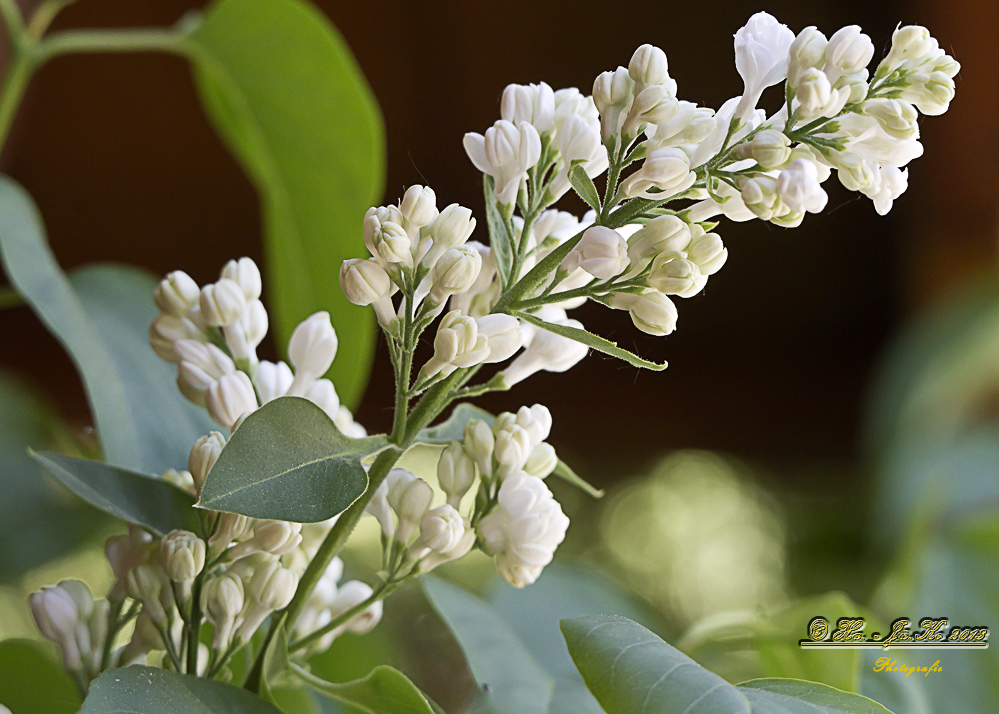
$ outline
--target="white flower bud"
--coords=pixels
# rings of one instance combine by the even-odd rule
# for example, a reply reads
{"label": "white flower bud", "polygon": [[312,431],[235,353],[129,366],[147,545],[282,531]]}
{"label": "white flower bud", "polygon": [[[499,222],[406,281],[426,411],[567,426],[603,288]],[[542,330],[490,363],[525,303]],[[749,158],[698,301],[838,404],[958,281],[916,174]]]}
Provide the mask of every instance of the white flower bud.
{"label": "white flower bud", "polygon": [[478,327],[474,318],[463,316],[456,310],[447,313],[440,323],[434,341],[434,354],[421,370],[420,379],[430,378],[440,372],[447,376],[459,368],[470,367],[481,363],[488,358],[490,351],[487,338],[478,334]]}
{"label": "white flower bud", "polygon": [[522,85],[510,84],[504,89],[501,101],[501,119],[516,125],[525,122],[532,125],[541,135],[551,132],[554,127],[555,99],[553,90],[545,82],[538,84]]}
{"label": "white flower bud", "polygon": [[878,165],[870,159],[852,151],[844,151],[835,153],[832,159],[837,170],[838,177],[844,187],[850,190],[867,192],[869,190],[880,188],[876,185],[880,182],[880,171]]}
{"label": "white flower bud", "polygon": [[213,344],[200,342],[195,340],[180,340],[175,343],[174,348],[179,360],[179,372],[180,378],[187,382],[195,391],[204,392],[217,382],[222,376],[235,374],[236,370],[235,364],[227,354]]}
{"label": "white flower bud", "polygon": [[679,258],[674,258],[664,261],[657,259],[653,264],[653,269],[647,279],[647,285],[667,295],[675,295],[686,298],[696,295],[703,287],[706,281],[706,276],[702,276],[699,267],[691,261]]}
{"label": "white flower bud", "polygon": [[247,591],[251,599],[264,610],[271,611],[282,609],[290,603],[297,587],[299,578],[292,570],[284,568],[277,559],[265,562],[257,568],[250,580]]}
{"label": "white flower bud", "polygon": [[[575,166],[582,166],[586,174],[592,179],[608,168],[607,152],[601,141],[598,120],[592,121],[579,114],[572,114],[565,118],[555,138],[554,146],[559,152],[558,170],[549,188],[550,196],[558,199],[570,189],[569,171]],[[535,236],[542,241],[547,236],[537,232],[541,218],[535,224]]]}
{"label": "white flower bud", "polygon": [[79,619],[79,614],[75,601],[67,591],[58,586],[47,586],[29,596],[29,608],[38,629],[45,638],[58,644],[74,638]]}
{"label": "white flower bud", "polygon": [[328,379],[320,379],[312,382],[306,389],[303,396],[322,408],[330,418],[336,422],[340,414],[341,405],[338,395],[332,382]]}
{"label": "white flower bud", "polygon": [[173,271],[162,280],[154,291],[154,302],[163,313],[177,317],[186,317],[191,309],[198,305],[200,293],[200,289],[196,282],[183,271]]}
{"label": "white flower bud", "polygon": [[586,230],[579,241],[562,262],[561,267],[571,273],[579,267],[596,278],[604,280],[612,278],[624,272],[629,263],[627,241],[613,229],[601,226],[593,226]]}
{"label": "white flower bud", "polygon": [[533,446],[530,434],[522,427],[515,424],[496,432],[496,439],[494,453],[494,457],[497,463],[497,474],[501,479],[521,470],[531,453]]}
{"label": "white flower bud", "polygon": [[134,526],[129,526],[128,535],[111,536],[106,542],[104,551],[115,578],[115,582],[110,591],[108,597],[110,601],[120,603],[125,599],[127,592],[127,579],[129,571],[146,560],[152,547],[152,536],[146,532]]}
{"label": "white flower bud", "polygon": [[522,406],[517,412],[513,423],[525,429],[530,436],[532,445],[536,446],[549,437],[552,421],[552,417],[548,408],[540,404],[536,404],[530,407]]}
{"label": "white flower bud", "polygon": [[[450,442],[441,453],[437,467],[437,473],[439,485],[446,495],[448,504],[455,508],[459,506],[461,499],[472,487],[475,477],[475,462],[466,451],[461,442]],[[491,456],[491,446],[489,450]]]}
{"label": "white flower bud", "polygon": [[416,240],[422,227],[430,224],[438,215],[435,192],[428,186],[413,185],[408,188],[401,201],[399,209],[404,221],[404,225],[411,239]]}
{"label": "white flower bud", "polygon": [[245,372],[241,371],[230,375],[224,375],[216,382],[209,387],[205,393],[205,403],[209,413],[214,421],[224,428],[232,430],[243,415],[256,409],[258,405],[252,384]]}
{"label": "white flower bud", "polygon": [[238,283],[228,278],[222,278],[216,283],[208,285],[202,288],[199,298],[200,311],[207,325],[220,327],[232,324],[241,318],[246,307],[246,298]]}
{"label": "white flower bud", "polygon": [[209,435],[200,437],[195,443],[190,453],[188,465],[196,489],[199,494],[209,472],[214,465],[226,443],[225,437],[219,432],[212,431]]}
{"label": "white flower bud", "polygon": [[601,124],[601,136],[604,141],[620,132],[621,114],[629,107],[632,101],[635,83],[625,68],[619,66],[616,70],[600,73],[593,84],[592,96],[594,103],[600,114]]}
{"label": "white flower bud", "polygon": [[681,252],[685,250],[690,241],[691,234],[688,224],[675,215],[665,215],[654,218],[628,239],[628,252],[633,271],[645,268],[651,260],[661,255],[681,257]]}
{"label": "white flower bud", "polygon": [[478,534],[488,551],[496,557],[497,567],[502,578],[515,587],[523,587],[534,582],[553,557],[554,551],[564,538],[569,521],[542,480],[532,476],[522,475],[506,479],[499,489],[497,506],[478,522]]}
{"label": "white flower bud", "polygon": [[907,188],[908,170],[901,170],[892,166],[883,166],[880,170],[881,175],[880,188],[878,192],[871,196],[876,210],[880,216],[887,214],[891,208],[894,200],[900,196]]}
{"label": "white flower bud", "polygon": [[814,162],[803,158],[795,159],[780,173],[778,180],[778,193],[786,205],[794,211],[817,213],[825,208],[828,197],[818,180],[818,170]]}
{"label": "white flower bud", "polygon": [[175,530],[167,534],[160,543],[160,557],[168,577],[173,581],[179,583],[190,583],[204,567],[206,554],[205,542],[189,531]]}
{"label": "white flower bud", "polygon": [[[676,148],[664,148],[651,151],[640,169],[626,178],[621,185],[621,193],[628,197],[640,197],[662,199],[680,192],[690,187],[696,179],[696,173],[690,170],[689,156],[681,150]],[[657,189],[654,193],[651,189]]]}
{"label": "white flower bud", "polygon": [[398,484],[389,497],[398,518],[398,526],[394,535],[395,539],[401,543],[406,544],[417,526],[430,506],[433,496],[433,491],[429,485],[421,479],[415,478],[407,482]]}
{"label": "white flower bud", "polygon": [[349,301],[356,305],[365,306],[392,295],[393,285],[389,276],[384,269],[373,260],[357,259],[350,259],[343,262],[340,269],[339,278],[342,291]]}
{"label": "white flower bud", "polygon": [[464,146],[469,157],[478,170],[493,177],[495,184],[494,191],[499,204],[511,204],[515,202],[520,185],[528,169],[537,164],[541,153],[541,140],[537,129],[527,121],[515,125],[509,121],[499,120],[483,135],[475,133],[466,133],[464,139]]}
{"label": "white flower bud", "polygon": [[757,175],[740,180],[742,201],[750,211],[762,220],[768,221],[775,217],[787,212],[788,208],[783,203],[777,189],[777,179],[767,175]]}
{"label": "white flower bud", "polygon": [[259,299],[262,292],[262,281],[259,269],[253,260],[247,257],[228,261],[221,271],[220,277],[230,279],[237,283],[244,295],[247,302],[251,302]]}
{"label": "white flower bud", "polygon": [[227,549],[232,542],[242,540],[252,532],[252,520],[242,515],[230,513],[221,513],[215,531],[209,539],[208,544],[213,551],[221,551]]}
{"label": "white flower bud", "polygon": [[279,556],[288,553],[302,543],[301,524],[283,521],[261,520],[254,523],[252,537],[234,547],[230,552],[233,559],[237,559],[254,553],[261,552]]}
{"label": "white flower bud", "polygon": [[946,112],[955,94],[955,85],[953,79],[941,71],[934,71],[930,73],[916,73],[909,78],[910,84],[903,92],[903,99],[909,101],[915,105],[921,113],[930,116],[936,116]]}
{"label": "white flower bud", "polygon": [[400,487],[415,479],[415,475],[405,469],[393,468],[376,490],[363,511],[375,517],[381,527],[384,537],[392,537],[395,531],[395,526],[392,515]]}
{"label": "white flower bud", "polygon": [[320,377],[328,371],[336,354],[338,342],[328,311],[321,311],[315,313],[298,325],[293,332],[288,345],[289,360],[295,369],[295,378],[289,390],[289,394],[300,395],[311,382]]}
{"label": "white flower bud", "polygon": [[143,610],[155,624],[162,625],[166,623],[167,615],[163,600],[170,602],[169,591],[169,583],[162,569],[154,565],[146,563],[137,566],[129,571],[127,582],[127,588],[129,597],[142,602]]}
{"label": "white flower bud", "polygon": [[283,361],[275,363],[267,361],[261,361],[258,365],[252,381],[255,386],[261,402],[265,404],[279,397],[286,395],[292,384],[294,377],[290,367]]}
{"label": "white flower bud", "polygon": [[869,86],[867,82],[868,74],[867,69],[851,75],[845,75],[836,80],[832,87],[839,89],[849,89],[849,95],[847,99],[847,104],[857,103],[862,101],[866,98]]}
{"label": "white flower bud", "polygon": [[450,249],[465,244],[474,230],[476,223],[471,210],[456,204],[450,204],[420,234],[426,237],[421,242],[420,260],[426,266],[431,267]]}
{"label": "white flower bud", "polygon": [[[519,356],[502,372],[505,383],[509,388],[539,371],[562,372],[566,371],[583,359],[588,351],[588,347],[581,343],[543,329],[535,335],[527,349]],[[582,324],[575,320],[563,320],[559,324],[583,329]]]}
{"label": "white flower bud", "polygon": [[221,576],[210,578],[205,582],[202,592],[202,609],[207,619],[214,627],[212,644],[215,649],[222,650],[230,643],[233,626],[244,605],[245,594],[242,579],[232,574],[226,573]]}
{"label": "white flower bud", "polygon": [[645,88],[638,93],[622,126],[622,134],[628,137],[634,137],[641,133],[650,124],[657,125],[665,123],[675,116],[679,110],[679,103],[666,87],[659,85],[653,85]]}
{"label": "white flower bud", "polygon": [[528,475],[543,479],[552,473],[558,464],[558,459],[554,447],[544,441],[535,446],[523,467],[523,471]]}
{"label": "white flower bud", "polygon": [[447,554],[459,545],[465,533],[465,526],[464,519],[453,506],[445,504],[427,512],[420,521],[420,535],[417,545],[422,548],[428,548],[436,553]]}
{"label": "white flower bud", "polygon": [[866,68],[874,54],[875,48],[869,36],[863,34],[859,26],[853,25],[841,28],[830,37],[826,51],[826,71],[828,75],[831,68],[836,70],[836,75],[840,76],[857,74]]}
{"label": "white flower bud", "polygon": [[768,170],[781,167],[788,162],[791,152],[789,138],[781,132],[773,129],[766,129],[757,133],[750,143],[750,155],[763,169]]}
{"label": "white flower bud", "polygon": [[[367,585],[359,581],[348,581],[339,587],[335,600],[331,607],[331,613],[334,617],[348,611],[367,600],[373,594],[373,590]],[[345,624],[345,628],[357,634],[365,634],[375,627],[381,619],[383,610],[381,601],[376,601]]]}
{"label": "white flower bud", "polygon": [[500,314],[489,314],[475,319],[479,335],[486,338],[489,354],[483,363],[495,363],[504,361],[509,358],[521,348],[523,341],[523,337],[518,320],[510,315]]}
{"label": "white flower bud", "polygon": [[675,305],[665,294],[653,289],[647,291],[641,295],[621,294],[612,297],[611,306],[617,309],[627,309],[635,326],[641,331],[654,336],[663,336],[671,334],[675,330],[678,315]]}
{"label": "white flower bud", "polygon": [[881,128],[892,137],[902,140],[915,139],[919,137],[918,114],[914,106],[903,99],[872,99],[864,105],[864,113],[876,119]]}
{"label": "white flower bud", "polygon": [[820,116],[831,117],[836,115],[842,110],[850,96],[849,88],[834,89],[827,76],[822,70],[813,67],[802,73],[795,98],[798,103],[798,110],[801,118],[808,119]]}
{"label": "white flower bud", "polygon": [[179,358],[174,349],[175,343],[180,340],[189,339],[205,341],[206,337],[189,319],[164,314],[159,316],[151,322],[149,329],[149,341],[152,348],[160,358],[172,363],[178,362]]}
{"label": "white flower bud", "polygon": [[400,264],[406,266],[412,265],[412,239],[402,222],[382,221],[378,209],[372,208],[367,211],[363,224],[364,240],[366,246],[376,260],[384,264]]}
{"label": "white flower bud", "polygon": [[265,307],[259,299],[249,301],[240,322],[244,337],[250,349],[255,349],[263,340],[266,335],[269,325],[269,318]]}
{"label": "white flower bud", "polygon": [[691,144],[698,144],[708,137],[714,130],[716,126],[716,121],[713,110],[707,107],[699,107],[695,104],[679,100],[677,112],[671,119],[656,126],[656,130],[649,142],[650,150],[662,148],[673,148]]}
{"label": "white flower bud", "polygon": [[465,450],[479,468],[480,473],[484,476],[492,476],[492,459],[495,443],[495,439],[492,429],[483,420],[473,419],[467,422],[463,431],[463,439],[462,443]]}
{"label": "white flower bud", "polygon": [[911,25],[898,28],[893,32],[891,50],[880,64],[889,71],[893,70],[906,61],[916,62],[925,59],[938,50],[939,45],[926,28],[918,25]]}
{"label": "white flower bud", "polygon": [[475,282],[481,269],[482,261],[480,254],[475,248],[465,245],[461,245],[447,249],[434,264],[431,274],[432,286],[429,295],[430,301],[436,305],[440,305],[450,295],[454,293],[463,293],[469,290]]}
{"label": "white flower bud", "polygon": [[812,25],[803,29],[789,46],[789,60],[787,78],[792,88],[797,85],[803,72],[811,68],[821,66],[825,57],[827,42],[825,35]]}
{"label": "white flower bud", "polygon": [[[671,81],[668,71],[668,60],[664,51],[650,44],[642,44],[632,55],[628,68],[628,74],[635,83],[637,93],[641,92],[643,88],[652,85],[665,85]],[[675,94],[675,82],[671,92]]]}
{"label": "white flower bud", "polygon": [[719,236],[713,233],[707,233],[699,226],[694,226],[692,230],[692,238],[687,250],[687,259],[698,265],[701,274],[707,276],[712,275],[719,271],[726,261],[728,256],[728,252]]}

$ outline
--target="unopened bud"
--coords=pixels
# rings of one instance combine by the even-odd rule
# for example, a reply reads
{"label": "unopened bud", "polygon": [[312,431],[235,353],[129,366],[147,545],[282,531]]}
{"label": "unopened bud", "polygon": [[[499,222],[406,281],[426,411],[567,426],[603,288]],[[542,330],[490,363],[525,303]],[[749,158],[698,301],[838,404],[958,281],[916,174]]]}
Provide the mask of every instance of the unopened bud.
{"label": "unopened bud", "polygon": [[221,271],[221,278],[226,278],[234,281],[240,288],[244,295],[247,302],[258,300],[262,292],[262,281],[259,269],[253,260],[247,257],[228,261]]}
{"label": "unopened bud", "polygon": [[469,490],[474,483],[475,475],[475,463],[465,450],[461,442],[451,442],[442,452],[437,465],[437,472],[439,485],[446,495],[448,503],[456,509],[462,498]]}
{"label": "unopened bud", "polygon": [[544,479],[553,472],[559,462],[554,448],[546,442],[542,442],[535,446],[523,467],[523,471],[529,475]]}
{"label": "unopened bud", "polygon": [[159,309],[164,313],[178,317],[185,317],[199,302],[200,289],[196,282],[183,271],[175,271],[170,273],[162,280],[154,291],[154,301]]}
{"label": "unopened bud", "polygon": [[246,307],[246,297],[238,284],[234,280],[223,278],[216,283],[205,286],[200,292],[199,303],[203,318],[208,325],[222,327],[233,323],[240,319]]}

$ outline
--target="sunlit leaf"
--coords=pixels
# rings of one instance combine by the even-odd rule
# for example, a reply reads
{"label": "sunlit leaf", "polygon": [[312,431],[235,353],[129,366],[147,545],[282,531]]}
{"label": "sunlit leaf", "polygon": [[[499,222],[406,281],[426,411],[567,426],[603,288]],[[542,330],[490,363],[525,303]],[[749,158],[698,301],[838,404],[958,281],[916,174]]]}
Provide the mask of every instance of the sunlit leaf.
{"label": "sunlit leaf", "polygon": [[228,441],[203,486],[199,507],[242,514],[251,517],[308,523],[326,520],[343,511],[363,493],[367,485],[367,477],[360,459],[386,445],[383,437],[352,439],[343,435],[324,411],[311,401],[298,397],[282,397],[268,403],[248,416]]}
{"label": "sunlit leaf", "polygon": [[365,678],[345,683],[336,683],[328,682],[313,675],[299,666],[292,665],[293,671],[303,681],[328,697],[356,708],[368,714],[435,714],[435,710],[427,698],[404,674],[389,666],[379,666]]}
{"label": "sunlit leaf", "polygon": [[385,168],[383,127],[377,103],[341,35],[315,7],[299,0],[219,0],[210,6],[201,23],[190,36],[196,83],[207,114],[254,183],[261,197],[269,306],[278,344],[284,346],[297,323],[318,309],[330,311],[339,335],[339,353],[330,373],[343,401],[353,408],[358,403],[369,374],[376,330],[371,310],[350,305],[339,289],[337,274],[342,260],[363,255],[362,222],[365,210],[382,198]]}

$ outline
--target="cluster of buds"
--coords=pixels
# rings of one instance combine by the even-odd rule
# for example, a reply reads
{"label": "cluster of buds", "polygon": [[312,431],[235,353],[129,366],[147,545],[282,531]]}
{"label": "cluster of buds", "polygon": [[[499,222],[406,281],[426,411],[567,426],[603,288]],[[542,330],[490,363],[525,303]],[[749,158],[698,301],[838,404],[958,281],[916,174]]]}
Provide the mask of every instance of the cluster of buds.
{"label": "cluster of buds", "polygon": [[65,668],[84,682],[88,682],[101,671],[106,640],[111,634],[109,630],[109,602],[105,600],[95,600],[88,586],[79,580],[64,580],[56,585],[43,588],[29,596],[30,611],[41,634],[60,648]]}
{"label": "cluster of buds", "polygon": [[[304,637],[325,627],[337,619],[369,600],[375,591],[363,581],[354,580],[340,583],[343,573],[343,564],[339,558],[334,558],[322,575],[295,623],[292,632],[296,637]],[[316,652],[325,651],[341,635],[347,632],[362,635],[372,630],[381,620],[383,609],[382,602],[376,600],[311,643],[309,651]]]}
{"label": "cluster of buds", "polygon": [[289,340],[288,355],[290,363],[258,361],[255,350],[266,334],[268,326],[267,313],[260,300],[261,288],[260,272],[252,260],[244,257],[225,264],[218,282],[200,288],[194,280],[180,270],[170,273],[155,290],[154,298],[162,313],[151,324],[149,333],[152,347],[160,357],[178,366],[178,388],[190,401],[207,409],[212,419],[225,429],[234,430],[248,414],[270,400],[287,395],[304,397],[319,405],[346,435],[365,436],[364,428],[355,422],[349,410],[342,405],[332,382],[324,377],[336,355],[337,337],[328,312],[317,312],[298,325]]}

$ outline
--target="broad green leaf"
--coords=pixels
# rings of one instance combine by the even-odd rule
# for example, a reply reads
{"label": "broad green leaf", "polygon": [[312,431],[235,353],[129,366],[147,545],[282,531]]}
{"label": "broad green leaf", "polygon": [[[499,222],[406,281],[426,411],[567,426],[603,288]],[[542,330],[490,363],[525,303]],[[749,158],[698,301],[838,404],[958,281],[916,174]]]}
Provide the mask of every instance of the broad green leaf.
{"label": "broad green leaf", "polygon": [[470,670],[488,705],[497,714],[546,714],[554,690],[555,680],[534,658],[508,626],[488,604],[459,587],[429,576],[423,582],[425,592],[430,602],[454,635],[464,654]]}
{"label": "broad green leaf", "polygon": [[301,667],[293,664],[291,669],[303,681],[320,692],[336,700],[367,714],[436,714],[428,698],[403,674],[390,666],[379,666],[363,679],[342,683],[331,683],[313,675]]}
{"label": "broad green leaf", "polygon": [[753,712],[772,712],[782,714],[892,714],[889,710],[871,699],[855,694],[848,693],[827,685],[794,679],[771,678],[754,680],[740,684],[739,688],[751,703]]}
{"label": "broad green leaf", "polygon": [[[422,430],[416,437],[417,442],[436,444],[444,444],[454,441],[462,441],[465,424],[472,419],[479,419],[492,426],[496,418],[492,414],[467,402],[458,404],[446,420],[432,427]],[[582,490],[594,498],[602,498],[604,494],[603,490],[595,488],[575,473],[567,464],[559,460],[553,473],[557,477]]]}
{"label": "broad green leaf", "polygon": [[236,686],[193,676],[151,667],[133,666],[127,668],[108,670],[93,682],[79,714],[280,714],[280,710],[273,705]]}
{"label": "broad green leaf", "polygon": [[0,373],[0,494],[0,544],[0,583],[11,582],[27,572],[77,547],[92,533],[98,530],[102,521],[95,512],[53,485],[44,475],[40,465],[31,458],[28,448],[43,449],[52,448],[59,430],[54,412],[25,385],[6,374]]}
{"label": "broad green leaf", "polygon": [[236,513],[252,517],[308,523],[327,520],[349,507],[364,491],[367,485],[367,478],[360,459],[386,445],[383,437],[352,439],[343,435],[324,411],[309,400],[298,397],[281,397],[270,402],[248,416],[228,441],[204,483],[198,507]]}
{"label": "broad green leaf", "polygon": [[572,186],[581,199],[592,209],[599,212],[601,209],[601,202],[596,188],[592,180],[586,172],[582,165],[576,165],[569,171],[569,179]]}
{"label": "broad green leaf", "polygon": [[376,100],[341,35],[317,8],[299,0],[219,0],[210,6],[200,25],[189,36],[195,80],[207,115],[254,183],[261,198],[269,306],[278,344],[284,346],[297,323],[318,310],[330,311],[340,339],[339,354],[330,374],[345,404],[357,406],[369,375],[376,330],[371,310],[351,305],[340,291],[337,276],[342,260],[363,255],[362,224],[364,212],[382,198],[385,166],[383,126]]}
{"label": "broad green leaf", "polygon": [[76,495],[97,508],[129,523],[143,527],[160,536],[178,528],[199,533],[200,529],[193,497],[171,484],[158,478],[118,468],[101,462],[48,453],[31,453],[45,470]]}
{"label": "broad green leaf", "polygon": [[620,347],[615,343],[582,329],[567,325],[561,325],[548,322],[527,313],[516,311],[511,314],[538,327],[583,344],[591,348],[608,355],[622,360],[636,367],[659,371],[666,369],[667,363],[656,363],[645,360],[630,352]]}
{"label": "broad green leaf", "polygon": [[864,697],[815,683],[783,679],[756,680],[737,687],[705,669],[637,623],[618,616],[592,616],[561,621],[561,626],[570,654],[588,687],[608,714],[788,714],[890,714],[887,709]]}
{"label": "broad green leaf", "polygon": [[47,654],[46,650],[53,649],[36,642],[25,640],[8,640],[0,643],[0,704],[4,705],[14,714],[73,714],[79,710],[81,698],[70,676],[55,658],[55,653]]}
{"label": "broad green leaf", "polygon": [[612,613],[624,615],[650,625],[656,618],[639,605],[635,598],[589,568],[566,565],[556,561],[546,567],[542,577],[530,587],[520,590],[498,581],[489,596],[489,602],[533,656],[555,679],[555,687],[548,714],[602,714],[602,709],[587,689],[572,661],[559,634],[559,621],[563,618]]}
{"label": "broad green leaf", "polygon": [[0,254],[10,281],[69,353],[81,375],[107,461],[125,468],[157,473],[186,462],[192,442],[212,428],[205,412],[184,400],[175,387],[173,369],[157,357],[146,344],[148,324],[157,313],[150,296],[156,281],[142,273],[119,267],[89,268],[79,272],[71,282],[61,271],[46,242],[42,221],[33,200],[22,187],[8,177],[0,177]]}
{"label": "broad green leaf", "polygon": [[505,287],[510,285],[512,281],[510,274],[512,268],[513,254],[512,236],[509,236],[498,206],[494,191],[494,179],[490,176],[484,174],[483,179],[484,195],[490,246],[501,277],[501,284]]}
{"label": "broad green leaf", "polygon": [[745,696],[731,684],[705,669],[645,628],[625,618],[616,616],[590,616],[564,620],[560,624],[570,654],[587,686],[608,714],[743,714],[750,714],[751,708]]}

